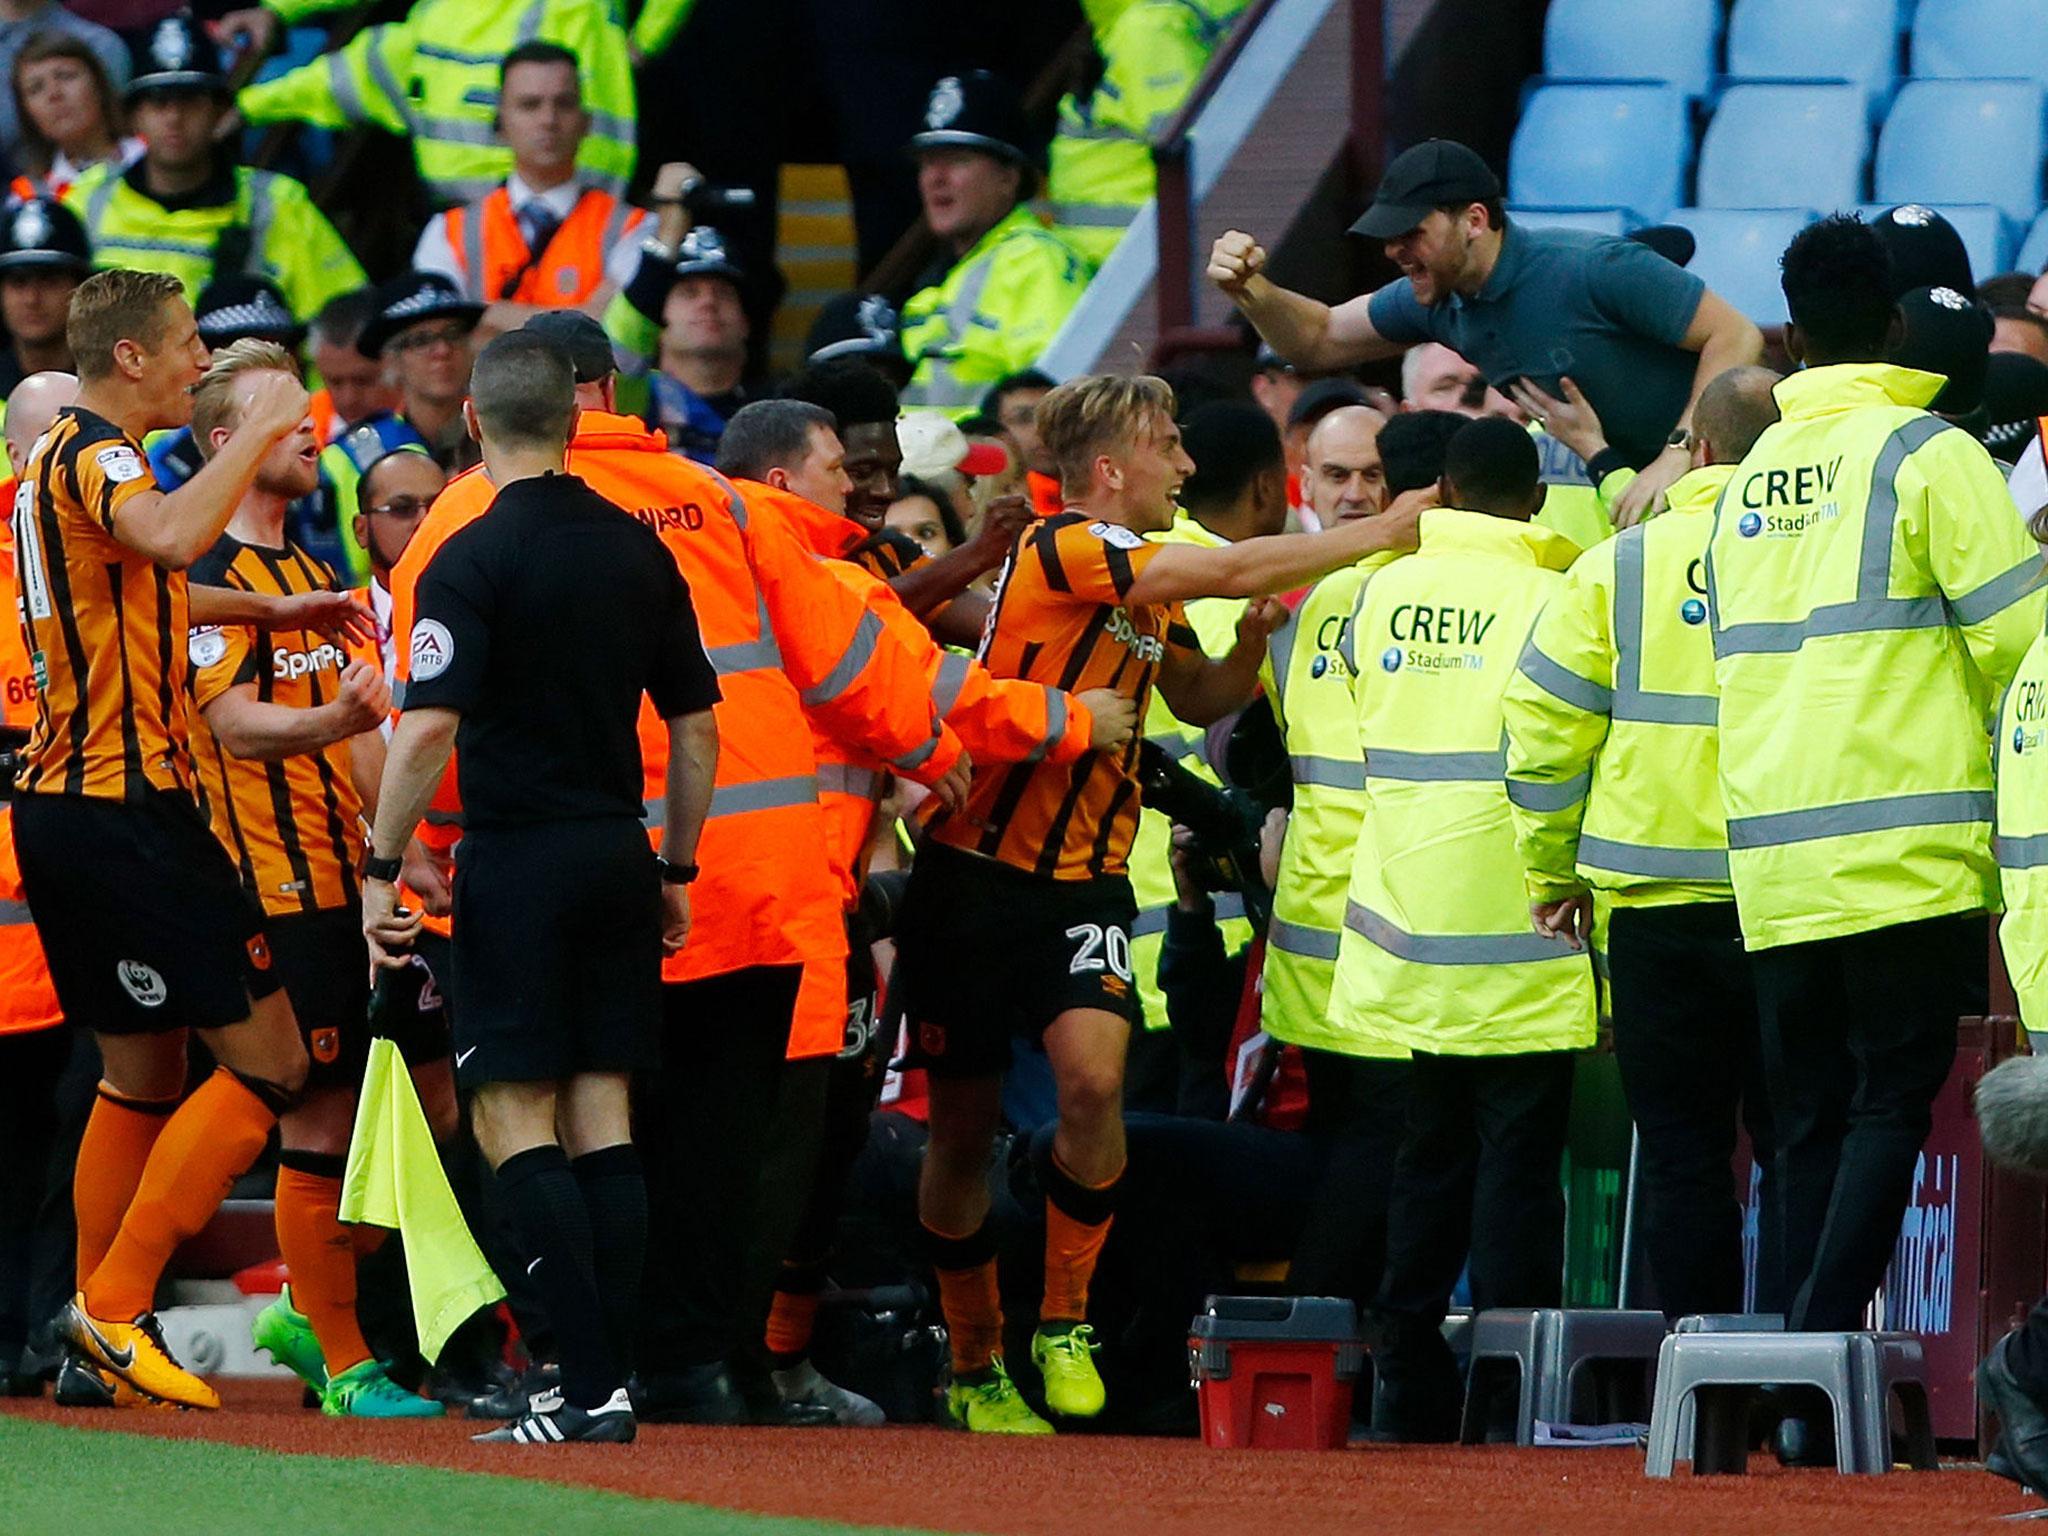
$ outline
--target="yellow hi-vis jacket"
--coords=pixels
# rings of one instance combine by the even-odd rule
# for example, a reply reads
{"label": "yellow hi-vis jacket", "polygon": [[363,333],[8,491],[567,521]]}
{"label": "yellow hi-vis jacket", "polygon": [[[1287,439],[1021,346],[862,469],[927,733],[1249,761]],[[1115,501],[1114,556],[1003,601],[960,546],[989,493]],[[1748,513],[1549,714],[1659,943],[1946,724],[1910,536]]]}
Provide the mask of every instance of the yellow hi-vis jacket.
{"label": "yellow hi-vis jacket", "polygon": [[1366,762],[1365,812],[1353,867],[1331,1005],[1332,1023],[1437,1055],[1499,1055],[1582,1048],[1595,1034],[1595,984],[1589,955],[1534,931],[1505,790],[1501,698],[1537,617],[1579,550],[1550,530],[1460,510],[1436,509],[1423,514],[1419,548],[1365,582],[1349,634],[1359,735]]}
{"label": "yellow hi-vis jacket", "polygon": [[1992,772],[1986,720],[2042,623],[2041,562],[1990,456],[1963,431],[1921,409],[1943,385],[1939,376],[1872,362],[1811,368],[1775,386],[1782,419],[1765,431],[1720,496],[1706,566],[1719,702],[1720,770],[1733,880],[1746,946],[1757,950],[1995,907],[1999,896],[1991,848]]}
{"label": "yellow hi-vis jacket", "polygon": [[2025,1027],[2032,1033],[2048,1032],[2048,634],[2035,637],[2004,697],[1995,737],[1996,813],[1994,845],[2005,912],[1999,927],[2000,942]]}
{"label": "yellow hi-vis jacket", "polygon": [[1291,618],[1270,638],[1264,676],[1269,699],[1283,731],[1293,786],[1293,801],[1280,858],[1262,977],[1261,1027],[1274,1038],[1297,1045],[1345,1054],[1400,1059],[1408,1049],[1374,1035],[1332,1023],[1329,1006],[1353,861],[1364,818],[1365,767],[1349,660],[1343,642],[1362,585],[1398,555],[1380,552],[1315,584]]}
{"label": "yellow hi-vis jacket", "polygon": [[[1131,961],[1148,1030],[1168,1026],[1165,998],[1157,978],[1169,910],[1177,900],[1170,859],[1171,823],[1162,812],[1144,806],[1127,865],[1138,912],[1130,937]],[[1168,750],[1180,765],[1210,783],[1221,783],[1205,758],[1206,733],[1177,720],[1155,687],[1142,726],[1144,736]],[[1187,602],[1184,611],[1206,654],[1221,656],[1234,645],[1236,624],[1248,605],[1245,599],[1211,598]],[[1228,955],[1250,942],[1252,932],[1238,891],[1213,893],[1214,910]],[[1227,543],[1183,511],[1167,530],[1150,536],[1153,542],[1215,548]]]}
{"label": "yellow hi-vis jacket", "polygon": [[[251,125],[291,120],[333,130],[365,124],[411,140],[419,174],[431,197],[445,206],[477,201],[495,190],[511,172],[514,158],[495,127],[501,60],[519,44],[539,40],[558,44],[576,54],[590,130],[578,149],[577,162],[587,180],[621,196],[633,173],[637,151],[637,108],[627,35],[616,0],[417,0],[403,20],[365,28],[341,48],[238,93],[237,107]],[[346,0],[265,0],[288,23],[338,7]]]}
{"label": "yellow hi-vis jacket", "polygon": [[1736,467],[1721,464],[1691,471],[1669,488],[1667,513],[1605,541],[1579,557],[1540,618],[1502,702],[1508,736],[1507,791],[1531,900],[1552,902],[1588,885],[1623,906],[1733,900],[1717,771],[1715,673],[1702,567],[1716,500]]}

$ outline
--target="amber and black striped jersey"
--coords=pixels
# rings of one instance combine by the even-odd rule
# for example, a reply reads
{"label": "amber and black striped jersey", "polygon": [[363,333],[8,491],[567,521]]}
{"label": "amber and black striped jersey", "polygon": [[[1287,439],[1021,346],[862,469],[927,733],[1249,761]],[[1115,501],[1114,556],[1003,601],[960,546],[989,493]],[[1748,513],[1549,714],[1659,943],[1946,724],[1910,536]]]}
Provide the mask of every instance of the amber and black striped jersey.
{"label": "amber and black striped jersey", "polygon": [[186,691],[187,579],[121,544],[112,534],[117,511],[133,498],[157,489],[140,445],[112,421],[72,406],[62,411],[35,446],[16,489],[12,513],[20,581],[19,612],[39,694],[38,716],[15,783],[22,793],[65,794],[120,800],[190,787]]}
{"label": "amber and black striped jersey", "polygon": [[921,546],[901,531],[885,527],[846,551],[841,557],[854,563],[886,583],[902,573],[930,562],[930,557]]}
{"label": "amber and black striped jersey", "polygon": [[[1035,524],[1024,533],[999,577],[994,608],[980,648],[980,660],[996,676],[1039,682],[1072,693],[1109,687],[1134,700],[1141,719],[1168,645],[1199,651],[1199,643],[1179,604],[1127,606],[1124,601],[1139,573],[1161,549],[1119,525],[1094,522],[1071,510]],[[1067,766],[1035,763],[977,765],[968,802],[960,812],[936,812],[929,830],[938,841],[1056,879],[1076,880],[1123,875],[1139,819],[1138,738],[1117,754],[1091,750]]]}
{"label": "amber and black striped jersey", "polygon": [[[340,673],[359,654],[312,631],[205,626],[190,634],[195,756],[202,805],[210,824],[268,916],[307,913],[351,906],[357,898],[356,872],[363,849],[362,806],[350,769],[351,743],[345,739],[319,751],[270,762],[234,758],[206,724],[205,711],[232,687],[254,684],[258,701],[296,709],[318,708],[337,697]],[[225,535],[192,570],[193,581],[279,597],[338,588],[332,569],[288,540],[283,548],[261,547]],[[361,659],[376,660],[367,647]]]}

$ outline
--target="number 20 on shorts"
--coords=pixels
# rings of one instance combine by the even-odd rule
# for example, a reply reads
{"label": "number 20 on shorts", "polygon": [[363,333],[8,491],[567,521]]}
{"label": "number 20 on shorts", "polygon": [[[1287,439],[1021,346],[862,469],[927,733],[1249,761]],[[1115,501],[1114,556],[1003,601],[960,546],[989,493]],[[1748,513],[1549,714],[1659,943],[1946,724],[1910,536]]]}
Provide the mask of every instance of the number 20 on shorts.
{"label": "number 20 on shorts", "polygon": [[1069,966],[1071,975],[1108,970],[1128,983],[1133,977],[1129,938],[1120,927],[1085,923],[1068,928],[1064,936],[1079,942]]}

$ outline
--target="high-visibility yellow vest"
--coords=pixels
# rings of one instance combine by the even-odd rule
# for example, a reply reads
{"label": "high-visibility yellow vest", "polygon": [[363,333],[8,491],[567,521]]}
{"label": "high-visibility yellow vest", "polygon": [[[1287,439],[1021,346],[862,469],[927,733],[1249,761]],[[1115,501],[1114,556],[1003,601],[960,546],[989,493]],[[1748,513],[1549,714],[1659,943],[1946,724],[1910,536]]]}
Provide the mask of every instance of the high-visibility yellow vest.
{"label": "high-visibility yellow vest", "polygon": [[1019,205],[986,233],[948,272],[940,283],[915,293],[902,308],[901,340],[915,373],[901,397],[905,410],[934,409],[957,415],[973,410],[988,387],[1008,375],[1034,365],[1085,290],[1091,269],[1077,253],[1039,222],[1027,207]]}
{"label": "high-visibility yellow vest", "polygon": [[1267,693],[1282,726],[1293,785],[1293,801],[1279,865],[1262,978],[1261,1027],[1276,1040],[1351,1055],[1400,1059],[1408,1048],[1357,1027],[1345,1027],[1332,1020],[1329,1007],[1353,863],[1365,812],[1365,762],[1344,638],[1363,583],[1398,556],[1386,551],[1322,579],[1268,644]]}
{"label": "high-visibility yellow vest", "polygon": [[[420,177],[434,199],[448,206],[486,197],[510,174],[514,160],[494,126],[502,60],[516,45],[537,40],[560,44],[579,59],[583,105],[592,125],[577,154],[585,179],[622,196],[635,167],[637,110],[627,35],[615,0],[418,0],[404,20],[364,29],[344,45],[274,79],[245,87],[236,99],[243,118],[253,124],[292,120],[334,130],[364,124],[411,139]],[[340,0],[266,0],[288,22],[336,6]]]}
{"label": "high-visibility yellow vest", "polygon": [[1874,363],[1809,368],[1775,386],[1782,417],[1756,443],[1720,496],[1706,567],[1719,699],[1720,768],[1734,886],[1746,944],[1756,950],[1994,907],[1999,896],[1990,840],[1993,792],[1987,719],[2042,623],[2041,562],[1991,458],[1968,434],[1922,409],[1943,384],[1940,376]]}
{"label": "high-visibility yellow vest", "polygon": [[1542,615],[1503,700],[1508,737],[1507,789],[1531,900],[1552,902],[1588,885],[1621,906],[1733,900],[1717,771],[1716,700],[1703,568],[1715,502],[1734,470],[1733,464],[1692,470],[1669,489],[1667,512],[1583,553]]}
{"label": "high-visibility yellow vest", "polygon": [[301,183],[281,174],[244,167],[235,168],[236,196],[228,203],[171,210],[136,189],[115,165],[107,164],[89,170],[67,191],[64,202],[84,223],[97,265],[165,272],[180,278],[192,303],[219,271],[224,239],[241,249],[238,270],[276,282],[297,318],[309,321],[331,298],[363,287],[367,281],[361,266]]}
{"label": "high-visibility yellow vest", "polygon": [[1582,550],[1591,550],[1614,535],[1610,503],[1633,478],[1633,470],[1613,470],[1598,487],[1590,480],[1585,463],[1574,452],[1539,427],[1532,425],[1529,431],[1538,448],[1546,500],[1533,521],[1568,538]]}
{"label": "high-visibility yellow vest", "polygon": [[1151,146],[1192,92],[1208,60],[1248,0],[1136,0],[1116,13],[1094,36],[1104,67],[1098,84],[1085,100],[1071,93],[1062,98],[1050,147],[1045,198],[1055,231],[1093,266],[1101,266],[1133,218],[1156,194],[1156,172]]}
{"label": "high-visibility yellow vest", "polygon": [[[1148,1029],[1160,1029],[1168,1026],[1164,994],[1158,986],[1158,969],[1168,914],[1177,897],[1170,862],[1170,820],[1149,806],[1143,808],[1127,866],[1138,911],[1131,935],[1131,960]],[[1205,757],[1205,732],[1178,721],[1155,686],[1142,725],[1144,736],[1166,748],[1184,768],[1214,785],[1221,782]],[[1235,627],[1247,604],[1245,599],[1209,598],[1186,603],[1185,612],[1206,654],[1221,655],[1235,643]],[[1233,954],[1253,937],[1239,892],[1215,892],[1214,906],[1227,954]],[[1150,536],[1154,542],[1216,548],[1227,542],[1182,511],[1168,530]]]}
{"label": "high-visibility yellow vest", "polygon": [[1365,811],[1353,866],[1331,1005],[1332,1020],[1433,1055],[1491,1055],[1574,1049],[1592,1044],[1595,1030],[1594,977],[1588,955],[1533,931],[1505,786],[1501,698],[1535,620],[1579,550],[1547,529],[1460,510],[1438,509],[1423,514],[1419,548],[1364,583],[1348,639],[1366,770]]}
{"label": "high-visibility yellow vest", "polygon": [[1994,845],[2005,912],[1999,927],[1999,939],[2024,1024],[2031,1033],[2048,1032],[2048,635],[2035,637],[2004,697],[1995,737],[1996,815]]}

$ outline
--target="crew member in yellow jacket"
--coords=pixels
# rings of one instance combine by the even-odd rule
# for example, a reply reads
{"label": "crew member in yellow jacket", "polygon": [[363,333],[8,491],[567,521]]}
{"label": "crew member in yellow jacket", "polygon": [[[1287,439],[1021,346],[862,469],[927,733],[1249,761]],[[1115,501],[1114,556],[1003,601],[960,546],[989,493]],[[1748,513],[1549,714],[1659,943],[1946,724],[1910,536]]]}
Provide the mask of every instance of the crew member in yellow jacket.
{"label": "crew member in yellow jacket", "polygon": [[1375,1428],[1396,1439],[1454,1439],[1463,1389],[1439,1327],[1467,1256],[1475,1308],[1556,1306],[1560,1303],[1565,1212],[1559,1174],[1570,1104],[1574,1052],[1594,1042],[1595,980],[1579,935],[1532,932],[1504,777],[1502,695],[1537,616],[1579,551],[1568,539],[1528,522],[1541,503],[1537,448],[1517,424],[1493,417],[1462,427],[1447,448],[1441,507],[1422,514],[1419,549],[1366,581],[1348,635],[1367,788],[1331,1002],[1332,1013],[1411,1049],[1410,1104],[1390,1201],[1386,1269],[1377,1300]]}
{"label": "crew member in yellow jacket", "polygon": [[1722,493],[1706,560],[1730,874],[1756,981],[1785,1189],[1785,1264],[1792,1329],[1854,1329],[1887,1269],[1937,1095],[1953,1066],[1957,1018],[1984,1008],[1989,912],[1999,899],[1992,845],[1991,708],[2042,625],[2041,562],[1993,461],[1966,432],[1925,410],[1944,378],[1879,362],[1900,330],[1889,258],[1876,233],[1851,216],[1834,216],[1803,229],[1783,255],[1787,352],[1805,367],[1775,388],[1782,420],[1763,434]]}

